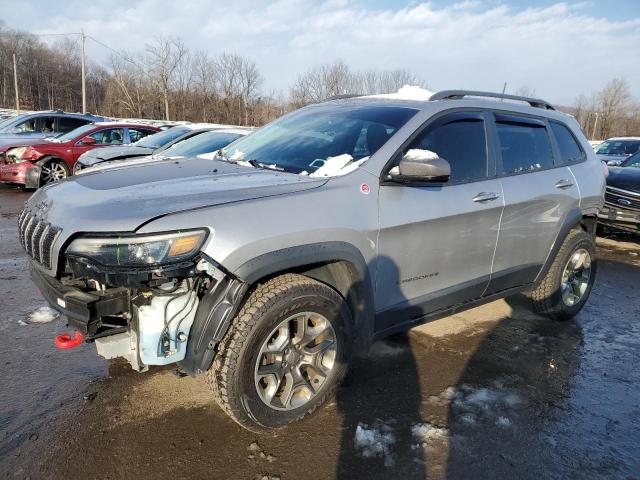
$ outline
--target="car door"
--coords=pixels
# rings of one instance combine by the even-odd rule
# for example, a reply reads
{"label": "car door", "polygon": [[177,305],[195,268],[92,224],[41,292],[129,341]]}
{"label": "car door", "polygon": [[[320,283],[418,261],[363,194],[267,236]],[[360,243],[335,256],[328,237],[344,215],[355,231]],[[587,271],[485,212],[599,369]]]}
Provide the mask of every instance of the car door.
{"label": "car door", "polygon": [[532,116],[497,112],[492,115],[498,155],[498,173],[502,180],[505,205],[493,267],[491,283],[486,293],[491,294],[532,282],[540,271],[559,232],[562,222],[570,210],[578,208],[580,200],[578,186],[569,168],[555,160],[554,147],[547,120]]}
{"label": "car door", "polygon": [[[102,128],[89,134],[77,141],[73,148],[73,161],[76,162],[80,155],[91,149],[108,146],[122,145],[124,137],[124,128]],[[85,140],[87,138],[91,138],[95,143],[86,144]]]}
{"label": "car door", "polygon": [[418,322],[422,316],[481,296],[489,282],[493,255],[495,250],[503,204],[500,180],[495,178],[495,165],[493,147],[487,140],[486,116],[483,112],[461,111],[445,114],[429,123],[399,155],[411,149],[431,150],[450,163],[452,173],[449,181],[441,184],[425,184],[413,186],[383,183],[379,192],[380,227],[376,265],[376,331],[392,329],[403,323]]}

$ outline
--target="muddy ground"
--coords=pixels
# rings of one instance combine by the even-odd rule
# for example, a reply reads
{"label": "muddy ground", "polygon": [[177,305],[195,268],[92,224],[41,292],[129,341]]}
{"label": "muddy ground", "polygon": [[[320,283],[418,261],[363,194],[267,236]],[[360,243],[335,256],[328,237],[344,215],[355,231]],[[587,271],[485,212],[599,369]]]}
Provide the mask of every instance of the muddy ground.
{"label": "muddy ground", "polygon": [[224,415],[212,401],[204,379],[178,378],[170,368],[152,368],[148,374],[137,374],[120,362],[100,360],[91,344],[71,351],[56,351],[52,337],[65,330],[61,322],[35,323],[29,314],[46,304],[28,278],[26,262],[15,235],[17,213],[28,194],[0,185],[0,364],[2,368],[0,395],[0,472],[3,478],[142,478],[279,479],[546,478],[640,478],[640,303],[637,292],[640,275],[640,242],[625,234],[599,240],[599,273],[591,299],[575,321],[556,324],[529,312],[522,298],[498,301],[412,330],[409,335],[377,343],[369,357],[356,360],[344,385],[331,402],[306,421],[266,436],[246,432]]}

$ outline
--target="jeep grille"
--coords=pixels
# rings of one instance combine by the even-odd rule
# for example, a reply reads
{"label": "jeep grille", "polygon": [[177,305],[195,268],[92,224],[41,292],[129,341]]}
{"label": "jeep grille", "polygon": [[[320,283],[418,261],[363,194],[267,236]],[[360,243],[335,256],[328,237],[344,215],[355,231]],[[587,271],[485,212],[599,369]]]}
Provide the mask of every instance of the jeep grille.
{"label": "jeep grille", "polygon": [[31,258],[48,269],[52,268],[51,264],[52,258],[52,250],[54,242],[60,233],[60,229],[42,220],[25,208],[20,215],[18,222],[20,242],[27,254]]}

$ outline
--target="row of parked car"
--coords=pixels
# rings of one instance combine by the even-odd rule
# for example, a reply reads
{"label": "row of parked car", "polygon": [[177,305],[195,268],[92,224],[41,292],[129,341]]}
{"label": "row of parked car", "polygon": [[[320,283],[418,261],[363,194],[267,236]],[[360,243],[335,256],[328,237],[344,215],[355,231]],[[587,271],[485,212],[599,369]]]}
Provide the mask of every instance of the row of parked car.
{"label": "row of parked car", "polygon": [[156,125],[137,122],[120,122],[97,116],[54,111],[29,113],[0,120],[0,182],[18,185],[24,188],[34,189],[89,169],[103,168],[134,158],[195,157],[212,153],[250,132],[252,128],[207,124],[164,124]]}

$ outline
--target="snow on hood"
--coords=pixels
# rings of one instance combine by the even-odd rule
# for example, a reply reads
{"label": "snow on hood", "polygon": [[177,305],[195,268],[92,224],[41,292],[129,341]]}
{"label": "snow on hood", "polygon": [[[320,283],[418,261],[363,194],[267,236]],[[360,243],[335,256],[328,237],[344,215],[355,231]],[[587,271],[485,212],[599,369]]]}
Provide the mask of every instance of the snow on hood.
{"label": "snow on hood", "polygon": [[370,95],[365,98],[381,98],[403,100],[428,101],[434,93],[422,87],[411,85],[403,85],[396,93],[382,94]]}

